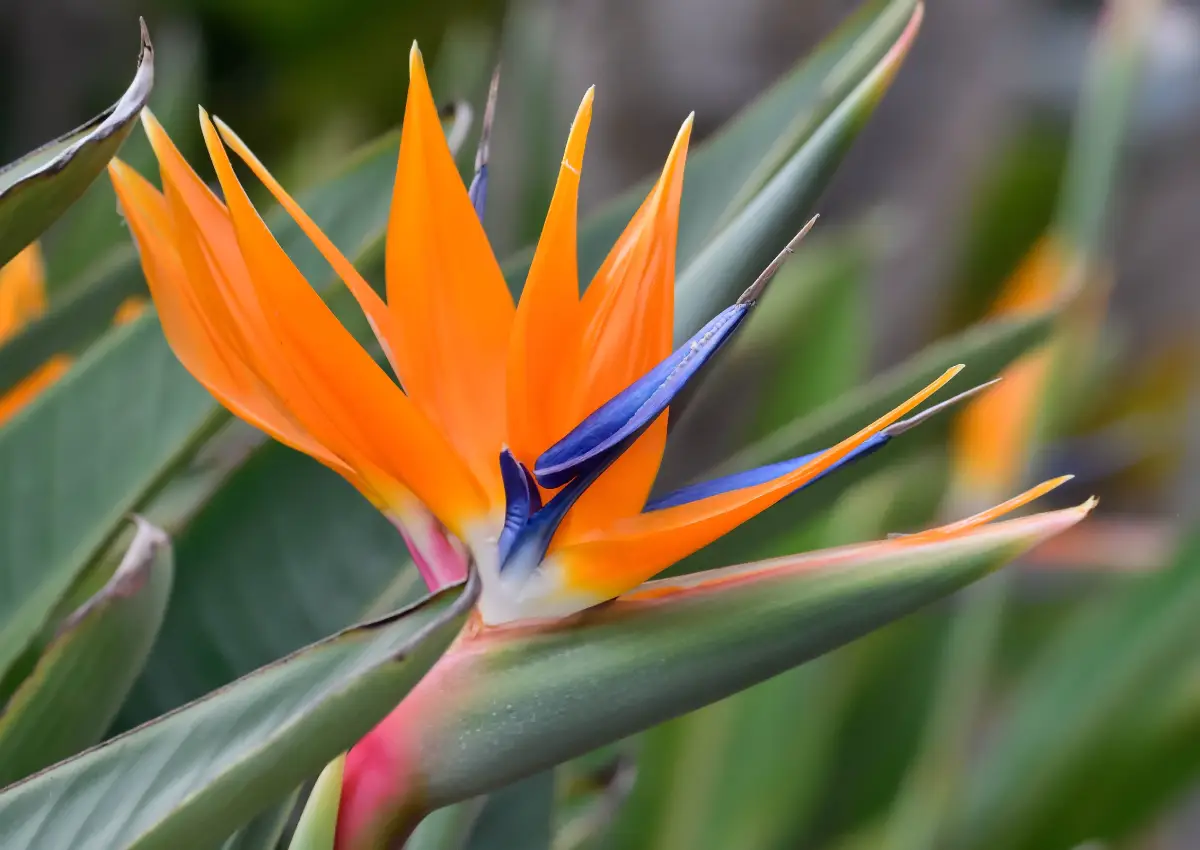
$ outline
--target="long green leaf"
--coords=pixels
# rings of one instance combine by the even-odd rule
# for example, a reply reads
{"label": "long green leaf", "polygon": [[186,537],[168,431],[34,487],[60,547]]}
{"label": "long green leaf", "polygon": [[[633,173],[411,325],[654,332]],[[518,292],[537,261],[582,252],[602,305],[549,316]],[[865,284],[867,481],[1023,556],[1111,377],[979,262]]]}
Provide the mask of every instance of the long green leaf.
{"label": "long green leaf", "polygon": [[120,566],[105,586],[68,617],[41,656],[32,674],[24,681],[0,714],[0,786],[6,785],[97,743],[106,731],[145,662],[165,612],[173,571],[169,541],[159,530],[138,519],[139,529]]}
{"label": "long green leaf", "polygon": [[70,847],[74,850],[115,850],[119,848],[183,850],[214,847],[259,811],[276,802],[368,731],[416,684],[454,639],[478,593],[478,580],[474,577],[466,584],[447,589],[402,612],[345,631],[259,671],[206,698],[0,792],[0,845],[37,850]]}
{"label": "long green leaf", "polygon": [[87,123],[0,169],[0,267],[6,263],[54,222],[87,188],[100,174],[120,147],[149,96],[154,76],[153,50],[143,21],[141,33],[141,49],[134,79],[120,100]]}
{"label": "long green leaf", "polygon": [[[988,526],[947,539],[891,541],[764,562],[682,579],[652,582],[626,597],[566,620],[485,630],[465,637],[420,686],[425,698],[402,704],[388,725],[373,733],[387,738],[386,749],[401,747],[410,754],[405,775],[392,778],[396,789],[413,789],[421,798],[396,800],[389,807],[372,798],[379,820],[362,823],[361,831],[348,838],[346,850],[377,846],[397,825],[383,811],[411,812],[411,805],[443,805],[480,794],[724,697],[824,653],[976,580],[1028,548],[1084,518],[1089,505]],[[342,800],[360,812],[364,804]]]}

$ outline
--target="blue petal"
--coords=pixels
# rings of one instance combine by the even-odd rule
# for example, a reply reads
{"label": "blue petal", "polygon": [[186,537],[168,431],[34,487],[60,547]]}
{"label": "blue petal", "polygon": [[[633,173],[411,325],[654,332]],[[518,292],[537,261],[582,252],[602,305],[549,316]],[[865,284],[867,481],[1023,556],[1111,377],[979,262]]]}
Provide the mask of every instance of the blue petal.
{"label": "blue petal", "polygon": [[476,173],[469,187],[468,193],[473,206],[480,221],[483,221],[486,204],[488,172],[487,163],[482,163]]}
{"label": "blue petal", "polygon": [[505,559],[513,544],[533,514],[541,509],[541,495],[528,469],[516,459],[509,449],[503,448],[500,457],[500,466],[506,501],[504,524],[498,540],[498,548],[501,561]]}
{"label": "blue petal", "polygon": [[535,463],[534,474],[539,484],[548,488],[559,487],[603,461],[605,453],[640,433],[665,409],[677,394],[729,337],[748,313],[752,302],[733,304],[707,324],[692,338],[644,376],[591,414],[564,438],[541,455]]}
{"label": "blue petal", "polygon": [[534,512],[505,546],[502,532],[500,550],[500,572],[525,577],[540,565],[557,530],[568,512],[578,499],[620,453],[611,453],[606,462],[596,465],[584,475],[575,478],[555,494],[543,508]]}
{"label": "blue petal", "polygon": [[[681,488],[649,502],[643,508],[644,512],[659,510],[692,502],[711,496],[764,483],[800,467],[819,456],[823,452],[815,452],[810,454]],[[844,458],[817,476],[798,487],[797,491],[817,481],[854,460],[867,456],[885,445],[891,438],[891,434],[881,433],[873,436]]]}

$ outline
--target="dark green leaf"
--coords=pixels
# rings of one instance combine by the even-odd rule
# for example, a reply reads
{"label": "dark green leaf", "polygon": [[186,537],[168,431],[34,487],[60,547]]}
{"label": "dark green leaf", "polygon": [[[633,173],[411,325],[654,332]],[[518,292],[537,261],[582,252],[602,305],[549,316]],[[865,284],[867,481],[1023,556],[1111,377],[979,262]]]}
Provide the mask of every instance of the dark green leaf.
{"label": "dark green leaf", "polygon": [[138,531],[120,566],[104,587],[64,621],[38,661],[37,666],[0,713],[0,786],[6,785],[97,743],[107,730],[147,658],[167,606],[173,571],[169,542],[161,531],[138,519]]}
{"label": "dark green leaf", "polygon": [[479,591],[475,576],[466,584],[447,589],[402,612],[340,633],[242,679],[227,688],[0,793],[0,845],[45,850],[116,850],[120,848],[183,850],[212,847],[313,774],[379,722],[423,676],[455,637]]}

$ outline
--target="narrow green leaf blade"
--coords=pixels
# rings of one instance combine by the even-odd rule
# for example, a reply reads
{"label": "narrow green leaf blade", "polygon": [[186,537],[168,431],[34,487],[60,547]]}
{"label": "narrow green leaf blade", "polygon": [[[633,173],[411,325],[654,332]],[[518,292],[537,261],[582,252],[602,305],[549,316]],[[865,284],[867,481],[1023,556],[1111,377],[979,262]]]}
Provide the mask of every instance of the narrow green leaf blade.
{"label": "narrow green leaf blade", "polygon": [[100,174],[120,147],[149,96],[154,76],[153,50],[143,21],[141,49],[134,79],[120,100],[87,123],[0,169],[0,267],[6,263],[54,222],[87,188]]}
{"label": "narrow green leaf blade", "polygon": [[118,569],[104,587],[64,621],[29,676],[0,713],[0,786],[7,785],[95,744],[104,735],[145,662],[165,613],[173,572],[170,544],[161,531],[139,519],[137,533]]}
{"label": "narrow green leaf blade", "polygon": [[244,678],[217,693],[0,792],[0,845],[39,850],[115,850],[121,848],[184,850],[213,847],[257,813],[277,801],[366,733],[421,679],[455,637],[478,594],[478,578],[473,576],[466,584],[446,589],[403,611],[345,631]]}

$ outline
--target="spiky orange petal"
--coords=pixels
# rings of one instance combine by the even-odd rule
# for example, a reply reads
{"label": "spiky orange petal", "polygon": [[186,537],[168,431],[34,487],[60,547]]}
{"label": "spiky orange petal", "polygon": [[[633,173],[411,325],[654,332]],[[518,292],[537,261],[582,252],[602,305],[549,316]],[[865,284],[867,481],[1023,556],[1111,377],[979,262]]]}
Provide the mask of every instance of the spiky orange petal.
{"label": "spiky orange petal", "polygon": [[[582,298],[583,328],[579,349],[575,411],[577,421],[608,401],[668,356],[673,349],[674,275],[680,199],[692,122],[690,115],[679,131],[659,179],[607,257]],[[640,511],[648,496],[660,464],[666,440],[667,415],[660,417],[582,496],[567,518],[560,533],[562,541],[574,540],[617,519]]]}
{"label": "spiky orange petal", "polygon": [[449,151],[419,52],[414,43],[410,56],[410,81],[387,237],[386,266],[388,305],[403,330],[394,354],[398,371],[411,398],[459,452],[496,506],[503,500],[497,457],[505,431],[505,376],[509,335],[515,308],[498,265]]}
{"label": "spiky orange petal", "polygon": [[570,409],[576,390],[576,358],[580,332],[580,309],[577,256],[577,207],[581,168],[592,111],[593,89],[587,90],[570,130],[553,197],[517,308],[509,345],[507,373],[508,444],[517,458],[531,468],[538,455],[578,424]]}
{"label": "spiky orange petal", "polygon": [[476,486],[454,451],[343,326],[306,281],[268,229],[242,189],[213,124],[202,114],[202,129],[226,199],[236,237],[269,326],[284,356],[302,378],[304,391],[282,397],[292,410],[301,408],[303,422],[321,414],[323,424],[332,426],[322,438],[366,480],[388,496],[391,482],[399,482],[416,494],[449,528],[461,533],[466,522],[487,512]]}

